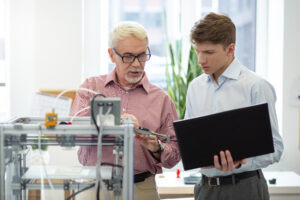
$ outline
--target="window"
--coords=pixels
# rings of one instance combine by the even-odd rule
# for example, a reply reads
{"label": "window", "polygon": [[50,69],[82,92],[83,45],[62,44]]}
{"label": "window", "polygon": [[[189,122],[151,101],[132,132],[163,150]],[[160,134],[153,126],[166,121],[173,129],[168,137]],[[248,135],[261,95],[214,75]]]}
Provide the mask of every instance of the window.
{"label": "window", "polygon": [[255,62],[256,40],[256,0],[219,0],[219,11],[226,13],[231,17],[236,26],[237,37],[236,38],[236,55],[239,60],[247,67],[255,72]]}
{"label": "window", "polygon": [[[245,66],[254,71],[256,70],[256,56],[256,0],[204,0],[200,1],[196,0],[191,0],[188,4],[181,0],[100,0],[93,2],[85,1],[85,42],[84,78],[101,73],[106,73],[114,67],[107,54],[108,40],[109,31],[121,21],[127,20],[130,21],[136,21],[144,25],[147,30],[149,37],[149,44],[152,54],[151,60],[147,62],[145,70],[151,82],[163,88],[166,88],[165,70],[167,49],[166,38],[166,32],[164,26],[164,9],[167,14],[167,28],[169,40],[173,42],[183,37],[183,65],[184,67],[187,59],[187,53],[189,49],[189,36],[190,30],[195,21],[209,12],[214,11],[224,12],[230,16],[235,24],[237,29],[236,52],[236,56]],[[95,8],[100,7],[100,12]]]}
{"label": "window", "polygon": [[244,65],[255,72],[255,61],[256,39],[256,0],[203,0],[202,7],[203,11],[201,15],[203,16],[212,11],[218,11],[227,14],[232,20],[236,26],[236,49],[235,53],[236,57],[240,60],[243,65]]}
{"label": "window", "polygon": [[[168,11],[172,11],[174,19],[179,18],[180,11],[177,8],[180,1],[176,0],[172,1],[172,4],[167,4],[167,1],[163,0],[116,0],[111,2],[109,8],[110,15],[109,24],[109,30],[111,30],[121,21],[135,21],[141,24],[146,28],[149,38],[149,46],[152,54],[151,58],[147,63],[145,69],[148,77],[151,82],[163,88],[166,88],[165,69],[166,60],[165,57],[167,44],[166,41],[164,23],[164,10]],[[168,27],[174,29],[179,29],[179,24],[173,23],[175,24],[168,24]],[[111,62],[109,66],[109,72],[114,66]],[[173,12],[177,10],[179,12]]]}
{"label": "window", "polygon": [[[191,27],[187,30],[180,30],[181,26],[180,21],[180,16],[182,12],[182,6],[186,6],[182,0],[178,0],[170,2],[163,0],[157,0],[153,1],[147,0],[115,0],[113,1],[109,1],[109,12],[110,16],[108,24],[109,24],[109,31],[121,21],[136,21],[142,24],[147,30],[149,37],[149,46],[152,52],[152,56],[145,69],[151,82],[163,88],[166,88],[165,69],[166,58],[165,57],[167,51],[166,36],[166,32],[164,26],[164,9],[168,13],[168,17],[172,17],[172,20],[168,20],[167,24],[169,35],[174,38],[170,39],[178,39],[182,36],[172,36],[176,34],[189,33]],[[202,17],[206,14],[212,11],[217,11],[225,13],[229,15],[235,23],[237,30],[236,55],[241,62],[251,70],[255,71],[255,56],[256,14],[256,1],[248,0],[202,0],[199,7],[193,11],[196,12],[201,12]],[[115,66],[110,62],[108,72]],[[199,20],[195,18],[196,19],[189,19],[193,21]]]}

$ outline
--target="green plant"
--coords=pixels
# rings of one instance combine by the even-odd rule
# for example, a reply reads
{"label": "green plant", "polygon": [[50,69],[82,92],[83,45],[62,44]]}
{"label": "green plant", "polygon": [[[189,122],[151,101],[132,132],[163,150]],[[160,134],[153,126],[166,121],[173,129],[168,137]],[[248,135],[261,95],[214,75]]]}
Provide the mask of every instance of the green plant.
{"label": "green plant", "polygon": [[198,62],[198,58],[195,49],[191,44],[188,59],[188,65],[185,67],[182,66],[182,40],[177,40],[175,43],[175,50],[173,47],[172,43],[169,41],[167,23],[167,14],[165,9],[163,13],[164,21],[164,25],[166,40],[168,45],[168,49],[166,67],[166,71],[167,91],[169,95],[172,99],[175,105],[178,115],[179,119],[183,119],[185,114],[186,106],[186,96],[189,83],[195,78],[202,74],[202,69]]}
{"label": "green plant", "polygon": [[189,83],[195,78],[202,74],[202,67],[198,64],[198,60],[196,52],[192,44],[189,51],[188,62],[188,66],[183,68],[182,63],[182,40],[178,40],[180,41],[176,41],[176,46],[175,51],[171,43],[168,44],[169,58],[166,64],[166,73],[167,87],[167,91],[170,96],[175,104],[179,119],[183,119],[185,114],[186,106],[186,96]]}

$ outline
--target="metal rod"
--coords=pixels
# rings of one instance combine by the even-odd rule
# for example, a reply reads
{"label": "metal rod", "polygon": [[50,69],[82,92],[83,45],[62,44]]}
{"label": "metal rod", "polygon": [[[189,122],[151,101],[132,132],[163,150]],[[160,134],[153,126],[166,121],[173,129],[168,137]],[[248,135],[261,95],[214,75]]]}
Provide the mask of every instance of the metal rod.
{"label": "metal rod", "polygon": [[0,127],[0,200],[5,200],[5,165],[4,144],[4,132],[2,127]]}
{"label": "metal rod", "polygon": [[[92,184],[93,183],[86,183],[82,182],[84,183],[70,183],[69,186],[69,190],[79,190],[88,186]],[[40,189],[41,187],[39,183],[27,183],[26,185],[26,189],[30,190],[30,189],[34,190],[35,189]],[[64,189],[65,184],[53,184],[54,189],[58,190],[60,189]],[[15,189],[19,188],[20,187],[19,184],[12,184],[12,188]],[[44,189],[51,189],[50,185],[48,184],[44,184]]]}
{"label": "metal rod", "polygon": [[126,130],[126,133],[124,137],[124,157],[127,157],[123,164],[124,165],[123,180],[123,192],[122,190],[123,195],[123,199],[134,199],[134,186],[133,182],[134,172],[134,164],[133,166],[134,160],[134,136],[133,132],[134,128],[133,124],[129,124],[129,125]]}

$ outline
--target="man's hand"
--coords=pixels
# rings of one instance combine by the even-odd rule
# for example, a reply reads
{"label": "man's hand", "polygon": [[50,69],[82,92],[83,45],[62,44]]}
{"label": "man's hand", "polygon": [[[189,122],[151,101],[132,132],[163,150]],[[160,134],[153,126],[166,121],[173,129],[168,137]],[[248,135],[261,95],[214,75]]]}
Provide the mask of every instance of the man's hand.
{"label": "man's hand", "polygon": [[130,117],[134,123],[135,130],[136,129],[140,128],[139,127],[139,123],[137,119],[134,115],[126,113],[124,113],[124,115],[123,113],[121,117],[125,117],[123,118],[128,117]]}
{"label": "man's hand", "polygon": [[140,143],[142,145],[146,148],[152,152],[156,152],[160,149],[160,145],[159,144],[156,136],[152,135],[144,135],[142,134],[136,133],[136,137]]}
{"label": "man's hand", "polygon": [[[142,146],[143,146],[152,152],[157,152],[160,148],[160,146],[158,142],[157,137],[153,135],[149,135],[149,136],[143,134],[135,133],[136,137]],[[139,123],[137,119],[134,115],[126,113],[121,116],[123,117],[129,117],[133,120],[135,128],[136,129],[140,128],[139,127]]]}
{"label": "man's hand", "polygon": [[220,153],[221,163],[219,163],[219,160],[217,155],[214,156],[214,164],[215,168],[216,168],[222,171],[232,171],[238,166],[241,164],[246,164],[246,159],[244,159],[237,161],[233,161],[233,159],[229,150],[224,151],[226,152],[222,151]]}
{"label": "man's hand", "polygon": [[233,161],[233,159],[229,150],[224,151],[220,151],[220,156],[221,164],[219,161],[218,155],[214,155],[214,166],[203,167],[203,169],[214,168],[212,167],[216,168],[221,171],[232,171],[238,167],[239,165],[246,164],[246,159],[239,160],[237,161]]}

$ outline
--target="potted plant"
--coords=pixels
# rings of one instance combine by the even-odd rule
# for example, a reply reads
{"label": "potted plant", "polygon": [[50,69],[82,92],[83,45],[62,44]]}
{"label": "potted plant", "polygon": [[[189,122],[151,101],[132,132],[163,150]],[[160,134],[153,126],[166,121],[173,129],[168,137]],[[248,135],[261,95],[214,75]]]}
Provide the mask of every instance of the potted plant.
{"label": "potted plant", "polygon": [[182,40],[178,40],[180,41],[176,41],[176,46],[175,50],[170,42],[168,45],[169,54],[168,58],[169,58],[166,64],[166,73],[167,87],[167,91],[169,95],[172,99],[175,104],[179,119],[183,119],[185,114],[186,106],[186,96],[189,83],[195,78],[202,74],[202,67],[198,64],[198,60],[196,52],[193,46],[190,47],[188,59],[188,63],[187,67],[182,67]]}

